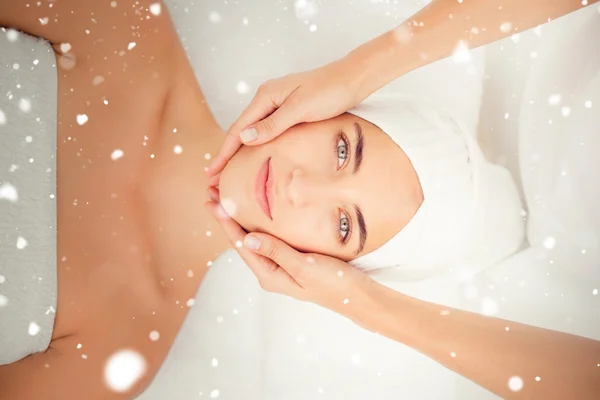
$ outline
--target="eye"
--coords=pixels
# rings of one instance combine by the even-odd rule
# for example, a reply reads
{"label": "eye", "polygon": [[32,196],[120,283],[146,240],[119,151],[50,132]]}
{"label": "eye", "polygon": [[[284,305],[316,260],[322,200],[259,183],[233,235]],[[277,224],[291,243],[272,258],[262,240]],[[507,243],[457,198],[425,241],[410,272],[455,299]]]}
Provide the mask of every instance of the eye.
{"label": "eye", "polygon": [[350,221],[347,215],[342,211],[340,211],[339,230],[339,235],[343,245],[346,241],[350,232]]}
{"label": "eye", "polygon": [[341,169],[344,165],[348,157],[348,145],[346,139],[342,136],[340,136],[338,140],[336,149],[336,153],[338,160],[338,169]]}

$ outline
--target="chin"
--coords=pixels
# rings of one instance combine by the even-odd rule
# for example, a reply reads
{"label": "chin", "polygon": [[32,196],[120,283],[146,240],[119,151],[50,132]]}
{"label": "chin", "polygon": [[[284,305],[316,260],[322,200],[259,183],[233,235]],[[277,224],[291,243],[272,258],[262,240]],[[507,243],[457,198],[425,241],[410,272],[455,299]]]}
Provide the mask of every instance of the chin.
{"label": "chin", "polygon": [[247,184],[249,180],[248,171],[244,171],[236,161],[235,156],[227,165],[221,173],[219,180],[219,193],[221,204],[226,213],[242,227],[247,232],[254,227],[250,217],[253,213],[249,209],[251,205],[247,196]]}

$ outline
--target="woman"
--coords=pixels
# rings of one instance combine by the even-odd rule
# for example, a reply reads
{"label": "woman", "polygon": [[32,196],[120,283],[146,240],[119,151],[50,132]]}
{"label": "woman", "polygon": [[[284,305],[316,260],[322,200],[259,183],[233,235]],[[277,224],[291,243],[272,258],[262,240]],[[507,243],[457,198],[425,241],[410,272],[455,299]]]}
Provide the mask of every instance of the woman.
{"label": "woman", "polygon": [[[27,224],[45,232],[46,224],[29,220],[26,198],[49,202],[53,196],[37,198],[29,193],[33,180],[22,165],[10,179],[15,196],[7,205],[6,243],[17,242],[3,251],[3,321],[11,321],[2,328],[3,395],[9,398],[29,398],[40,390],[62,398],[64,389],[89,398],[127,395],[138,391],[147,384],[161,364],[211,261],[230,245],[209,213],[198,205],[207,198],[206,153],[217,153],[224,137],[208,109],[164,7],[159,2],[135,5],[64,2],[41,7],[13,6],[1,24],[48,40],[58,57],[58,110],[42,109],[43,98],[32,96],[30,109],[8,99],[3,107],[10,140],[3,155],[5,161],[31,154],[19,134],[41,117],[50,132],[57,112],[57,237],[23,233]],[[407,100],[397,99],[322,122],[295,127],[284,137],[270,145],[239,152],[223,173],[222,192],[237,209],[229,212],[250,228],[272,233],[299,249],[350,260],[365,255],[365,268],[422,260],[424,270],[463,256],[461,248],[452,246],[441,259],[421,259],[429,253],[423,246],[417,255],[398,255],[397,241],[410,251],[419,231],[438,230],[443,241],[450,229],[461,229],[474,202],[474,183],[479,163],[477,149],[456,124],[424,106],[420,107]],[[52,89],[39,73],[18,66],[19,49],[37,43],[8,29],[6,54],[11,67],[2,86],[30,86],[40,92]],[[131,349],[145,362],[133,387],[115,384],[111,377],[111,360],[121,360],[123,350]],[[48,253],[33,253],[48,240],[56,240],[58,265],[31,260],[31,270],[22,268],[22,259],[47,259]],[[492,258],[507,256],[521,243],[519,233]],[[38,386],[26,385],[26,375],[35,370],[48,372]],[[57,287],[32,286],[30,272],[43,283],[57,281]],[[516,228],[520,233],[520,218],[515,210],[507,210]],[[77,387],[65,387],[65,376],[76,377]],[[514,230],[512,225],[499,230],[501,239]],[[15,238],[9,226],[17,226],[21,234]],[[86,15],[92,16],[94,27],[88,27]],[[113,325],[121,328],[107,331],[105,327]],[[54,210],[44,209],[43,219]],[[32,137],[24,142],[42,143]],[[306,188],[314,192],[308,200]],[[46,13],[55,14],[55,22]]]}
{"label": "woman", "polygon": [[[47,39],[59,53],[58,156],[58,295],[49,348],[40,347],[29,357],[0,369],[4,398],[46,397],[126,398],[141,390],[157,371],[173,340],[209,263],[226,246],[225,239],[211,236],[214,229],[208,214],[196,206],[205,196],[204,187],[209,183],[202,173],[206,160],[203,154],[216,150],[220,143],[217,126],[205,105],[200,90],[193,83],[194,78],[164,10],[157,3],[137,4],[126,7],[116,3],[93,5],[76,3],[52,3],[59,24],[50,23],[47,9],[17,8],[1,23]],[[405,163],[407,176],[413,175],[413,185],[397,196],[417,193],[413,207],[400,216],[394,230],[402,229],[402,217],[409,219],[420,204],[414,173],[396,149],[390,159]],[[133,360],[134,379],[124,381],[116,361]],[[364,128],[385,145],[387,137],[374,127]],[[28,330],[31,337],[50,331],[47,326]],[[22,300],[8,297],[7,310],[17,299],[19,308],[31,306]],[[36,374],[36,387],[27,383],[32,371]],[[388,238],[384,237],[369,248],[374,249]],[[28,247],[17,240],[18,251]],[[22,343],[16,343],[14,350],[23,351]],[[202,245],[210,235],[210,249]],[[343,163],[343,150],[335,152]]]}

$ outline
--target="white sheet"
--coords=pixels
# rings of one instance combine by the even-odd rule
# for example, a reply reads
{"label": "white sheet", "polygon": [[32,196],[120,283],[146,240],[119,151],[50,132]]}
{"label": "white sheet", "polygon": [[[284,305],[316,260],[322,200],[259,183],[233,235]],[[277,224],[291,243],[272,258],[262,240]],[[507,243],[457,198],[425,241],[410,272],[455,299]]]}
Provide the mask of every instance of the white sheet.
{"label": "white sheet", "polygon": [[[262,292],[251,274],[234,252],[228,252],[216,261],[197,295],[196,302],[165,363],[143,399],[178,399],[205,398],[261,400],[300,399],[483,399],[496,397],[405,346],[370,334],[331,312],[309,304]],[[252,93],[241,95],[236,92],[237,81],[244,80],[253,89],[263,80],[297,69],[308,68],[342,54],[355,45],[416,11],[421,5],[403,2],[403,7],[388,3],[332,1],[320,6],[319,13],[306,24],[296,18],[293,1],[227,2],[208,0],[194,6],[182,1],[171,1],[174,16],[210,105],[222,125],[227,126],[249,100]],[[498,306],[496,315],[599,338],[599,295],[593,296],[594,285],[590,279],[584,284],[542,257],[539,246],[521,253],[500,265],[466,281],[458,270],[454,276],[409,283],[395,282],[384,274],[377,279],[410,295],[427,300],[479,311],[484,304]],[[480,84],[477,79],[451,79],[448,71],[465,72],[465,67],[451,66],[451,60],[419,71],[393,87],[423,88],[422,93],[439,93],[439,98],[455,102],[474,127],[479,107]],[[551,170],[538,169],[531,179],[535,182],[545,176],[555,176]],[[524,124],[521,143],[538,140]],[[219,12],[221,23],[210,24],[211,11]],[[384,14],[399,8],[396,21]],[[313,22],[319,27],[315,33],[308,29]],[[600,106],[600,99],[595,93],[594,108]],[[464,96],[464,101],[456,101],[456,92]],[[515,96],[514,100],[520,109],[521,97]],[[589,49],[580,49],[580,54],[591,53]],[[248,27],[241,22],[248,17]],[[557,248],[563,243],[557,238]]]}

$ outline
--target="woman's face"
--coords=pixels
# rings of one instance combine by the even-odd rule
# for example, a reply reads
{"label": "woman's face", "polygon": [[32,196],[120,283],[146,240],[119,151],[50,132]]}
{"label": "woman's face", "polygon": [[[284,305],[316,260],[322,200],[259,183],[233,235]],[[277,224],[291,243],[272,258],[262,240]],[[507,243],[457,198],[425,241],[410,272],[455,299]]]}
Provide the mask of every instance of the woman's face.
{"label": "woman's face", "polygon": [[403,151],[381,129],[349,113],[326,121],[297,125],[270,143],[254,147],[243,146],[232,159],[221,174],[219,186],[221,201],[226,211],[247,231],[265,232],[279,238],[298,250],[329,255],[348,261],[374,250],[382,245],[404,227],[419,207],[420,189],[416,175]]}

